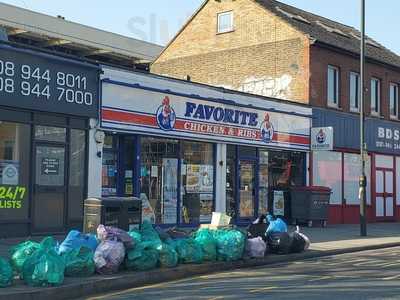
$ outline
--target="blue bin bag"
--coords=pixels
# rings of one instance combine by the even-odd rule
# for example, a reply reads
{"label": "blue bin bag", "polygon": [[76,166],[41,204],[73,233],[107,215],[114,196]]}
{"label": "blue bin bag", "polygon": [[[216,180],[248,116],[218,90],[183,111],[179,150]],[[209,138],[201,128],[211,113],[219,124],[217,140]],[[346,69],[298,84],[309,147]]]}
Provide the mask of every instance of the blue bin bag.
{"label": "blue bin bag", "polygon": [[94,252],[98,246],[98,242],[96,236],[91,234],[83,234],[80,232],[76,230],[71,230],[66,237],[59,247],[58,252],[60,255],[79,248],[84,247],[91,249]]}
{"label": "blue bin bag", "polygon": [[269,222],[269,225],[266,231],[266,234],[270,233],[287,232],[288,230],[286,223],[280,218],[276,218],[275,221],[271,215],[268,215],[267,218]]}

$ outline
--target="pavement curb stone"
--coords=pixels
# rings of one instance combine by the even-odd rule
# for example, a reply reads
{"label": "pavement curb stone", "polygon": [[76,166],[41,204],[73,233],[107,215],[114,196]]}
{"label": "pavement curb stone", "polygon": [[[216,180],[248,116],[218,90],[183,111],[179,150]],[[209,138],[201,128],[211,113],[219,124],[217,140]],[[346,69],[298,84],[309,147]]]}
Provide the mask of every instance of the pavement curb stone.
{"label": "pavement curb stone", "polygon": [[396,247],[400,246],[400,242],[393,242],[383,244],[369,245],[323,251],[311,250],[299,254],[281,255],[271,255],[261,259],[250,259],[233,262],[223,262],[207,263],[196,265],[181,265],[175,268],[169,269],[157,269],[146,272],[122,272],[115,275],[107,276],[96,276],[88,278],[83,278],[79,283],[65,284],[59,287],[41,288],[37,288],[7,292],[7,288],[0,291],[0,300],[42,300],[47,299],[57,300],[72,299],[132,288],[141,287],[145,285],[154,284],[200,275],[210,274],[222,271],[227,271],[235,269],[254,267],[290,262],[301,260],[356,252]]}

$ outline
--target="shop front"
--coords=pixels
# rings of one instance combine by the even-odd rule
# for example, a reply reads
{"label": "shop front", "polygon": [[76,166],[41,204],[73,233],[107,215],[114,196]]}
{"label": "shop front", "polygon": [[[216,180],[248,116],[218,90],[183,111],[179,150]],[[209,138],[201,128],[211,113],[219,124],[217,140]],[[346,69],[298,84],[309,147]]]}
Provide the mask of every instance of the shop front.
{"label": "shop front", "polygon": [[96,66],[35,51],[0,43],[0,237],[21,236],[36,234],[63,232],[70,227],[81,226],[83,215],[83,201],[87,193],[87,134],[89,126],[89,118],[98,118],[98,96],[99,68]]}
{"label": "shop front", "polygon": [[[348,114],[322,109],[313,109],[313,127],[333,126],[334,130],[334,151],[326,151],[314,152],[312,156],[312,163],[313,175],[310,181],[315,185],[324,185],[332,188],[329,223],[359,223],[359,215],[358,182],[361,170],[361,161],[359,153],[359,117],[354,114]],[[400,221],[400,158],[399,154],[400,144],[400,126],[398,122],[381,120],[377,118],[366,118],[366,140],[368,155],[366,162],[367,188],[367,209],[368,221],[372,222],[387,221]]]}
{"label": "shop front", "polygon": [[143,200],[143,213],[155,223],[163,225],[193,225],[210,222],[213,211],[226,212],[233,217],[237,223],[249,221],[268,210],[268,197],[271,188],[307,184],[307,155],[309,148],[310,116],[311,110],[306,107],[279,103],[269,99],[233,92],[228,93],[221,89],[163,77],[104,69],[102,84],[101,130],[107,133],[102,149],[102,162],[96,166],[102,170],[101,196],[137,196]]}

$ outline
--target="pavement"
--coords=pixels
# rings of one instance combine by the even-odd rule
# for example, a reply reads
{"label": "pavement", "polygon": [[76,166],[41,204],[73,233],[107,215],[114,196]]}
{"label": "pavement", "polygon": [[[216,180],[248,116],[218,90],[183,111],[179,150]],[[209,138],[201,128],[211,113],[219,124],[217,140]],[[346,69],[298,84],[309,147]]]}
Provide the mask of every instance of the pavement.
{"label": "pavement", "polygon": [[[183,265],[170,269],[158,269],[146,272],[123,272],[110,276],[102,276],[98,275],[87,278],[66,278],[64,284],[58,287],[40,288],[35,288],[24,285],[19,279],[13,287],[0,289],[0,300],[8,299],[71,299],[132,288],[174,280],[178,280],[195,276],[243,268],[256,268],[262,266],[280,263],[291,263],[305,259],[316,258],[355,252],[394,247],[400,247],[400,223],[368,224],[368,236],[363,238],[359,237],[359,225],[337,225],[324,228],[303,228],[302,232],[309,236],[312,244],[309,250],[299,254],[281,255],[268,255],[262,259],[248,259],[235,262],[225,262],[205,263],[198,265]],[[26,239],[7,239],[0,241],[0,256],[8,257],[8,248]],[[36,241],[42,237],[34,237]],[[61,236],[57,239],[62,240]]]}
{"label": "pavement", "polygon": [[174,300],[183,299],[216,299],[239,300],[244,299],[321,300],[344,299],[348,300],[371,299],[400,299],[400,259],[400,247],[375,250],[345,254],[328,257],[305,260],[289,263],[284,263],[248,269],[248,268],[226,272],[199,276],[147,286],[129,289],[124,291],[109,293],[87,298],[91,300],[124,300],[133,299],[137,300],[156,299]]}

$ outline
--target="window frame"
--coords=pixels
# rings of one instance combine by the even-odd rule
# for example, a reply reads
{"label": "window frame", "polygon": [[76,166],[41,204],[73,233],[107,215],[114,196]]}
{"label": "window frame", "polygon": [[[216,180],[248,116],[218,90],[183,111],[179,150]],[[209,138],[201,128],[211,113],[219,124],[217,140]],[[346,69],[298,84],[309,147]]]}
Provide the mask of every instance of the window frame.
{"label": "window frame", "polygon": [[[380,116],[381,112],[381,81],[379,78],[375,77],[371,77],[370,84],[371,91],[370,96],[370,101],[371,115],[376,116]],[[377,86],[375,86],[375,97],[377,97],[373,99],[372,95],[373,91],[372,85],[374,84],[372,83],[377,83]],[[376,106],[374,111],[372,105],[374,99],[375,105],[377,105],[377,107]]]}
{"label": "window frame", "polygon": [[[391,119],[398,119],[399,117],[399,84],[392,82],[390,82],[389,87],[389,114]],[[392,114],[392,87],[395,87],[395,100],[394,104],[395,114]]]}
{"label": "window frame", "polygon": [[[340,68],[332,65],[328,65],[327,72],[327,103],[328,107],[339,108],[340,106],[339,104],[340,100],[339,92],[340,83],[339,85],[340,79]],[[334,83],[333,81],[334,87],[334,93],[335,99],[330,99],[329,90],[330,90],[330,86],[329,73],[332,69],[334,72]]]}
{"label": "window frame", "polygon": [[[231,11],[227,11],[219,13],[217,13],[217,34],[221,34],[231,32],[235,31],[234,30],[234,17],[232,9]],[[225,16],[227,15],[230,15],[230,20],[231,24],[230,28],[224,30],[220,30],[220,17]]]}
{"label": "window frame", "polygon": [[[360,74],[356,72],[352,71],[349,74],[349,97],[350,111],[353,112],[360,112],[360,101],[361,95],[360,91],[361,81]],[[352,90],[352,76],[354,76],[357,78],[356,83],[355,90],[356,94],[356,98],[354,99],[353,99]],[[356,100],[355,101],[356,106],[353,106],[352,103],[353,101],[351,100]]]}

